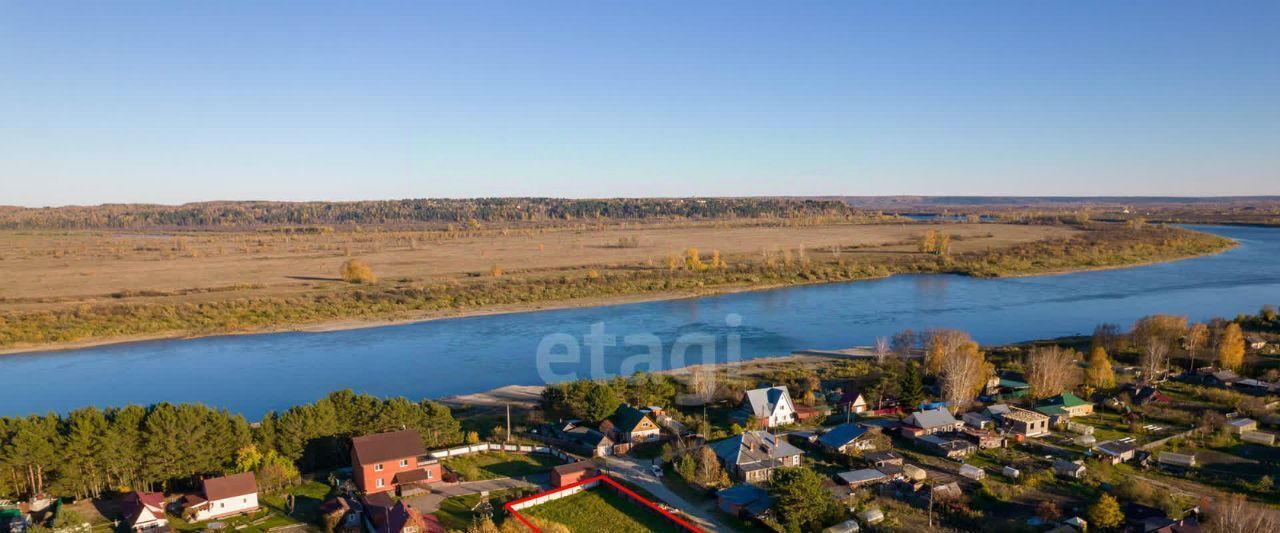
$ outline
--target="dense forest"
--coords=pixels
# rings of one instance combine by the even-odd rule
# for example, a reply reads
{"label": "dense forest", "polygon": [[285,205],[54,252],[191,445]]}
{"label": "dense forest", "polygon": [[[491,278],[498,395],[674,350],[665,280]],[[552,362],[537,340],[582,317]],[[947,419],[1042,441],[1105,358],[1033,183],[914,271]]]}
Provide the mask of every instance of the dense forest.
{"label": "dense forest", "polygon": [[113,490],[143,490],[192,488],[200,478],[247,470],[259,471],[260,484],[273,476],[258,469],[286,465],[279,470],[297,475],[296,465],[306,471],[348,464],[350,437],[403,428],[418,430],[429,449],[455,443],[461,440],[459,425],[447,407],[430,401],[413,402],[402,398],[383,399],[343,389],[313,403],[266,415],[260,424],[250,425],[243,417],[199,404],[160,404],[107,409],[85,408],[60,416],[52,413],[21,418],[0,418],[0,500],[35,494],[94,496]]}
{"label": "dense forest", "polygon": [[239,228],[269,225],[313,225],[453,224],[545,222],[576,220],[650,220],[825,216],[852,215],[853,209],[840,201],[754,198],[624,199],[479,198],[475,199],[416,199],[344,202],[263,202],[253,201],[193,203],[175,206],[140,204],[119,204],[41,208],[0,207],[0,229],[144,229],[167,228]]}

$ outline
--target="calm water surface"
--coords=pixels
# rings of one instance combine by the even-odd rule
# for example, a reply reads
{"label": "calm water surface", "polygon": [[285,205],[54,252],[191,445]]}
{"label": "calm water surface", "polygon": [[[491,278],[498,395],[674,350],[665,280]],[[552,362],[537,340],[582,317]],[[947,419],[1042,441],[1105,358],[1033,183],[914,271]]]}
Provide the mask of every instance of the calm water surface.
{"label": "calm water surface", "polygon": [[[1158,312],[1188,315],[1193,321],[1256,311],[1262,304],[1280,304],[1280,229],[1240,227],[1196,227],[1239,240],[1241,247],[1220,255],[1128,269],[1009,279],[979,279],[947,275],[898,276],[882,280],[820,285],[670,301],[465,318],[337,332],[264,334],[146,342],[59,352],[0,357],[0,416],[132,403],[199,402],[227,408],[255,419],[265,412],[312,400],[343,387],[383,396],[432,397],[485,390],[503,385],[541,383],[534,361],[539,342],[549,334],[587,335],[593,323],[603,323],[608,335],[653,334],[668,346],[681,335],[696,333],[715,335],[722,354],[729,334],[740,335],[743,358],[783,355],[804,348],[834,348],[871,344],[874,338],[906,328],[953,327],[969,331],[983,344],[1089,333],[1099,321],[1127,324],[1144,315]],[[636,347],[620,346],[603,350],[603,368],[614,373]],[[735,328],[725,323],[731,313],[742,317]],[[588,368],[559,364],[557,372]]]}

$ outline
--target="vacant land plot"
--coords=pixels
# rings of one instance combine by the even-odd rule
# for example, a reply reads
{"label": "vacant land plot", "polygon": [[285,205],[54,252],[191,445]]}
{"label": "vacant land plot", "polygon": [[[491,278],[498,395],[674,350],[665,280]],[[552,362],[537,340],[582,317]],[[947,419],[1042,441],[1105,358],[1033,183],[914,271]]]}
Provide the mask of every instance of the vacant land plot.
{"label": "vacant land plot", "polygon": [[499,452],[487,452],[467,455],[448,459],[443,462],[444,466],[459,474],[465,480],[471,481],[511,477],[520,477],[547,471],[561,463],[557,458],[548,455],[538,454],[522,454]]}
{"label": "vacant land plot", "polygon": [[522,514],[562,524],[575,532],[609,531],[618,533],[677,532],[682,531],[664,520],[658,515],[630,501],[607,489],[597,488],[523,510]]}
{"label": "vacant land plot", "polygon": [[318,285],[338,283],[338,267],[351,256],[363,259],[382,279],[449,280],[490,274],[495,265],[508,274],[593,266],[662,265],[669,256],[681,257],[687,248],[718,250],[727,257],[793,254],[840,254],[852,258],[866,255],[915,253],[914,240],[930,229],[943,229],[953,237],[952,253],[989,249],[1073,234],[1075,230],[1062,227],[991,224],[907,225],[849,225],[786,227],[719,227],[712,225],[681,227],[586,229],[567,228],[470,234],[433,232],[351,232],[314,235],[293,235],[246,233],[160,233],[153,234],[0,232],[0,296],[8,305],[85,300],[129,300],[177,294],[185,299],[227,298],[242,295],[290,294]]}

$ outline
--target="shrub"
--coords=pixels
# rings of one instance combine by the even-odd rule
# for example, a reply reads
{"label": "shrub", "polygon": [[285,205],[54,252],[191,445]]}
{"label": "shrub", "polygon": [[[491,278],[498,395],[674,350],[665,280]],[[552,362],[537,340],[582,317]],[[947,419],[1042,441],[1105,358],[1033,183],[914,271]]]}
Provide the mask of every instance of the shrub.
{"label": "shrub", "polygon": [[342,264],[340,268],[340,275],[343,280],[349,283],[362,284],[372,284],[378,281],[372,270],[366,263],[358,259],[350,259]]}

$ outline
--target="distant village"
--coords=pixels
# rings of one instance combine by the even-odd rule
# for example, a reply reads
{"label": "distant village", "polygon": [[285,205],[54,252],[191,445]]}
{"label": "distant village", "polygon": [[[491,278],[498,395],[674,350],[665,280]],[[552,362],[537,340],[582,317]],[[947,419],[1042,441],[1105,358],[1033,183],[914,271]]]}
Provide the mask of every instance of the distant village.
{"label": "distant village", "polygon": [[[1200,531],[1278,531],[1280,464],[1280,356],[1275,345],[1280,329],[1274,311],[1197,326],[1176,317],[1149,316],[1127,330],[1103,324],[1093,337],[979,350],[962,332],[904,332],[867,349],[833,354],[822,363],[779,364],[764,375],[739,376],[642,374],[608,381],[581,381],[547,386],[536,405],[484,409],[407,403],[405,423],[341,437],[301,437],[285,446],[286,436],[320,422],[291,423],[279,414],[251,426],[251,444],[239,448],[222,472],[194,471],[182,481],[114,488],[76,497],[40,490],[28,430],[13,420],[0,427],[0,472],[17,497],[0,501],[0,533],[107,531],[146,533],[217,530],[397,533],[532,531],[977,531],[1190,533]],[[324,456],[340,457],[337,464],[322,465]],[[374,400],[343,396],[352,405]],[[66,426],[62,438],[73,439],[75,428]]]}

